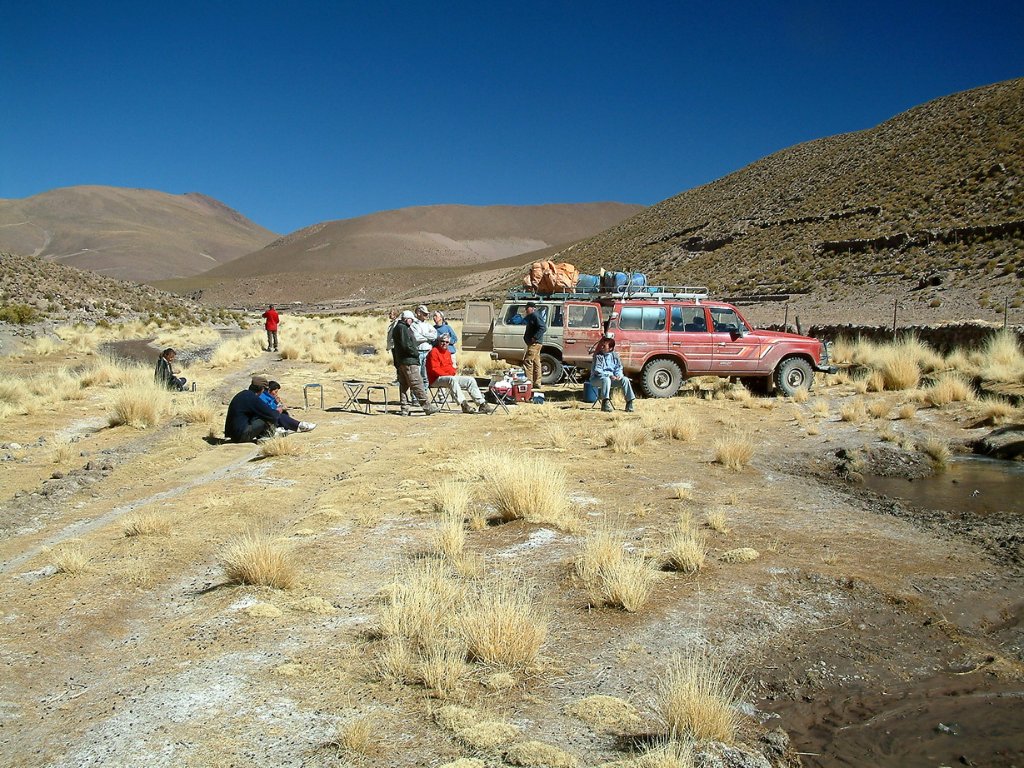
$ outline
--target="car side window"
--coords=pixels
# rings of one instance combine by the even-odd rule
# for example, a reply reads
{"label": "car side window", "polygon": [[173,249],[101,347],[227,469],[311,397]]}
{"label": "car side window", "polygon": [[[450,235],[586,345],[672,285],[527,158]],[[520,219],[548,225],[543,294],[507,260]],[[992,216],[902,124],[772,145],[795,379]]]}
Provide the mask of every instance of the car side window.
{"label": "car side window", "polygon": [[666,317],[666,307],[623,307],[620,312],[619,325],[620,330],[634,330],[657,331],[664,330]]}
{"label": "car side window", "polygon": [[563,325],[563,306],[560,304],[554,306],[554,314],[551,323],[548,323],[549,326],[560,327]]}
{"label": "car side window", "polygon": [[510,305],[506,312],[504,323],[510,325],[521,325],[525,323],[525,317],[523,313],[524,305]]}
{"label": "car side window", "polygon": [[711,314],[715,332],[736,332],[740,331],[743,325],[738,316],[732,309],[726,308],[711,308]]}
{"label": "car side window", "polygon": [[585,305],[570,305],[568,308],[568,328],[581,328],[592,329],[601,327],[597,307]]}
{"label": "car side window", "polygon": [[691,332],[706,332],[707,330],[703,306],[672,306],[672,322],[671,327],[672,331]]}

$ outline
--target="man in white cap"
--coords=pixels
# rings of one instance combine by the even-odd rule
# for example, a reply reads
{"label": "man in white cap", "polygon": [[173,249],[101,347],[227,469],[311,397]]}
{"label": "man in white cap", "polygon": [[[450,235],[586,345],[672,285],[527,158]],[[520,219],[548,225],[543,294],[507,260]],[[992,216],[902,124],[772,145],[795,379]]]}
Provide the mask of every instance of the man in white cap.
{"label": "man in white cap", "polygon": [[415,337],[411,327],[416,318],[412,312],[405,310],[401,315],[392,332],[392,350],[393,362],[398,375],[400,390],[400,415],[407,416],[411,414],[411,407],[413,399],[417,400],[428,416],[436,413],[439,409],[431,404],[420,376],[419,354]]}
{"label": "man in white cap", "polygon": [[428,320],[429,312],[427,306],[420,304],[415,311],[415,320],[411,327],[417,344],[419,359],[421,383],[428,379],[425,364],[426,358],[431,349],[438,334],[432,323]]}

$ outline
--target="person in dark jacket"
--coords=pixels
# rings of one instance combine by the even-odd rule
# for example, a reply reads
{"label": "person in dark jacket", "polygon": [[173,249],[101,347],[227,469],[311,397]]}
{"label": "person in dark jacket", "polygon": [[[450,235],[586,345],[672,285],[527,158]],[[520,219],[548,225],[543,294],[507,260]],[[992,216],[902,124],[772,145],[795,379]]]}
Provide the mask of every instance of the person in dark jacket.
{"label": "person in dark jacket", "polygon": [[420,358],[417,340],[411,327],[416,318],[411,311],[405,310],[401,315],[392,332],[392,350],[393,362],[398,374],[400,390],[400,415],[410,416],[412,403],[417,400],[426,414],[431,415],[439,411],[430,402],[420,374]]}
{"label": "person in dark jacket", "polygon": [[176,357],[176,351],[172,348],[166,348],[158,358],[154,374],[155,381],[169,389],[177,391],[182,391],[185,389],[186,381],[185,377],[178,376],[173,364]]}
{"label": "person in dark jacket", "polygon": [[527,378],[531,380],[533,391],[538,391],[541,385],[542,371],[540,356],[544,335],[547,328],[543,320],[537,312],[535,302],[528,302],[526,306],[526,319],[524,335],[524,340],[527,346],[523,366]]}
{"label": "person in dark jacket", "polygon": [[242,391],[235,395],[229,404],[224,427],[225,437],[235,443],[252,442],[261,437],[274,434],[278,413],[260,398],[260,394],[267,389],[269,383],[267,378],[260,376],[254,376],[248,389]]}

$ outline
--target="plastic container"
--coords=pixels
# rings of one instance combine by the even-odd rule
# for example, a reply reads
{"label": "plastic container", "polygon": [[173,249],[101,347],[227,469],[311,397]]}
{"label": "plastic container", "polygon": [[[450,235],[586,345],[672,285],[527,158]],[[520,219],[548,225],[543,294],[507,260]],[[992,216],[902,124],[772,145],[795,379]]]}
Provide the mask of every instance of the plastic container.
{"label": "plastic container", "polygon": [[531,402],[536,405],[543,405],[545,402],[545,397],[544,393],[540,392],[533,392]]}
{"label": "plastic container", "polygon": [[600,277],[596,275],[584,274],[580,274],[577,283],[577,289],[586,290],[598,289],[600,285]]}
{"label": "plastic container", "polygon": [[598,390],[593,386],[589,380],[585,380],[583,384],[583,401],[587,403],[595,403],[598,399]]}

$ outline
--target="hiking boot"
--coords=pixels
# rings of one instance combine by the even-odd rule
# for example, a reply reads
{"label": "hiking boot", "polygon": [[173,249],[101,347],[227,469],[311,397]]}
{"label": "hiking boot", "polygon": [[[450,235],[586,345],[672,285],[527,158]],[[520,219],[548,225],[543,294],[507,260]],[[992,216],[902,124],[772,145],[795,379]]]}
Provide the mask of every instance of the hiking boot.
{"label": "hiking boot", "polygon": [[492,413],[499,407],[495,404],[485,402],[480,403],[478,408],[477,413],[484,414],[488,414]]}
{"label": "hiking boot", "polygon": [[461,408],[464,414],[472,414],[477,413],[477,409],[475,405],[469,401],[465,401],[461,403]]}
{"label": "hiking boot", "polygon": [[613,412],[613,407],[609,399],[603,399],[601,409],[604,412]]}
{"label": "hiking boot", "polygon": [[314,430],[317,426],[315,423],[305,422],[304,421],[299,423],[298,428],[298,432],[309,432]]}
{"label": "hiking boot", "polygon": [[405,417],[411,415],[411,410],[407,408],[403,408],[399,411],[398,415],[401,416]]}
{"label": "hiking boot", "polygon": [[438,413],[440,409],[435,406],[431,405],[424,408],[424,414],[428,416]]}
{"label": "hiking boot", "polygon": [[630,413],[635,412],[634,404],[634,400],[628,400],[625,407],[625,412]]}

